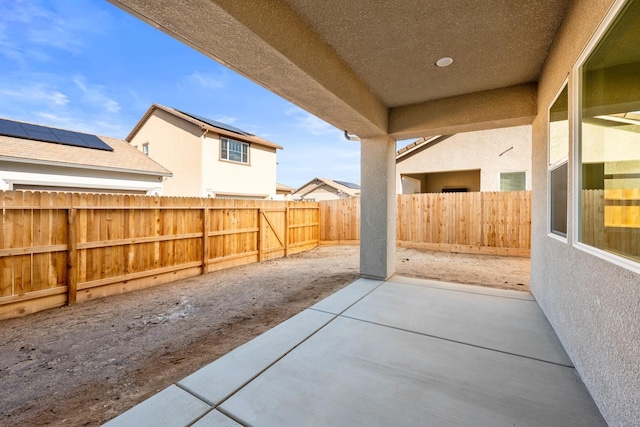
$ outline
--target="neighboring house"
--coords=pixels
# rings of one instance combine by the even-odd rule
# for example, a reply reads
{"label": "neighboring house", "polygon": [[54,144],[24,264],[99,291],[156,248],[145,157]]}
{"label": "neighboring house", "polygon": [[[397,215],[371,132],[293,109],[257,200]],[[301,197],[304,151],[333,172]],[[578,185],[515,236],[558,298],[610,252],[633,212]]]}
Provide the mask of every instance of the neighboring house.
{"label": "neighboring house", "polygon": [[323,201],[321,200],[334,200],[360,196],[360,185],[348,182],[334,180],[322,178],[316,178],[300,187],[293,195],[293,200]]}
{"label": "neighboring house", "polygon": [[462,133],[420,139],[397,151],[396,158],[396,185],[398,194],[481,191],[515,191],[531,189],[531,125],[522,126]]}
{"label": "neighboring house", "polygon": [[0,119],[0,190],[66,191],[73,192],[144,194],[163,195],[163,180],[171,176],[170,172],[151,159],[143,155],[123,140],[108,137],[92,135],[5,119]]}
{"label": "neighboring house", "polygon": [[273,198],[276,200],[291,200],[292,196],[292,195],[296,190],[296,189],[280,183],[276,183],[276,196]]}
{"label": "neighboring house", "polygon": [[164,195],[172,196],[266,199],[276,197],[276,151],[282,147],[232,126],[154,103],[126,138],[137,149],[172,170],[173,176],[165,182]]}

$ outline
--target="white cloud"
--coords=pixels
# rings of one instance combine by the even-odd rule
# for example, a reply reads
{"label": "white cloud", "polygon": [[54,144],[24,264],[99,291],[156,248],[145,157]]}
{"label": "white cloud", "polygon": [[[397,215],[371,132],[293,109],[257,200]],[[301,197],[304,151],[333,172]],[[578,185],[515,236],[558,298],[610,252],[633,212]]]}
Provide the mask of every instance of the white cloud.
{"label": "white cloud", "polygon": [[[73,2],[59,1],[40,5],[38,1],[0,2],[0,53],[11,59],[21,61],[24,53],[37,52],[35,48],[58,49],[77,54],[82,52],[86,44],[87,36],[91,34],[96,34],[103,31],[108,18],[98,7],[84,4],[81,12]],[[49,60],[48,56],[42,53],[29,55],[38,60]],[[12,42],[15,38],[25,43],[19,50]]]}
{"label": "white cloud", "polygon": [[203,73],[196,71],[186,77],[186,81],[197,85],[202,87],[206,89],[213,89],[222,88],[226,86],[226,79],[223,73],[218,74],[210,73]]}
{"label": "white cloud", "polygon": [[42,104],[50,106],[66,106],[69,102],[69,98],[64,94],[56,90],[50,88],[45,84],[32,84],[12,89],[8,88],[0,88],[0,94],[11,99],[16,102],[23,103],[33,103]]}
{"label": "white cloud", "polygon": [[100,85],[91,85],[87,84],[82,76],[78,76],[73,79],[73,81],[78,88],[82,91],[84,101],[98,108],[103,108],[108,112],[114,114],[120,112],[120,106],[118,102],[108,96],[104,92],[105,88]]}
{"label": "white cloud", "polygon": [[313,135],[338,135],[341,133],[338,129],[324,121],[301,109],[296,107],[297,108],[291,108],[285,111],[285,115],[292,117],[294,119],[296,126]]}

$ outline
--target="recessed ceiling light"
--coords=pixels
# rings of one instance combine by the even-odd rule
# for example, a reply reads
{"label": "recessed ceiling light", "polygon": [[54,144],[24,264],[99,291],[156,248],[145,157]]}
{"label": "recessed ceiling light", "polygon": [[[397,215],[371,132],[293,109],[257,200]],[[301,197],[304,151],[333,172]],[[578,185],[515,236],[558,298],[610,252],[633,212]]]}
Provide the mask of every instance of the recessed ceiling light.
{"label": "recessed ceiling light", "polygon": [[451,65],[453,61],[453,59],[449,57],[443,57],[436,61],[436,66],[441,67],[445,67]]}

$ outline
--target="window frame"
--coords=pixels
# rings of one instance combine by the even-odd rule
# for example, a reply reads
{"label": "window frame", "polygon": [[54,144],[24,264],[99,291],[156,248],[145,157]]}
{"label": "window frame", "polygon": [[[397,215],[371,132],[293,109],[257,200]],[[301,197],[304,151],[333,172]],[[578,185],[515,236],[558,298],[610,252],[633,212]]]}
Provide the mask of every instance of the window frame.
{"label": "window frame", "polygon": [[613,24],[627,4],[628,0],[617,0],[613,5],[585,47],[572,68],[570,105],[574,108],[570,108],[569,115],[571,124],[570,134],[573,140],[571,146],[573,154],[570,160],[573,171],[571,175],[573,182],[571,187],[573,191],[571,208],[573,219],[571,243],[574,248],[636,273],[640,273],[640,262],[635,261],[605,250],[581,242],[582,217],[580,208],[582,203],[582,169],[581,165],[582,153],[581,145],[582,139],[582,101],[583,79],[582,74],[584,65]]}
{"label": "window frame", "polygon": [[144,142],[142,146],[142,152],[145,156],[149,156],[149,142]]}
{"label": "window frame", "polygon": [[[547,236],[560,240],[565,243],[569,243],[569,232],[572,230],[569,224],[569,216],[572,211],[572,202],[568,193],[567,195],[566,219],[566,233],[564,236],[554,231],[552,227],[552,210],[553,206],[551,177],[553,172],[565,165],[567,166],[567,194],[571,188],[571,179],[570,158],[572,143],[571,102],[571,95],[574,93],[569,93],[571,88],[568,76],[564,81],[549,105],[547,112],[547,121],[548,125],[547,134],[547,159],[546,163],[547,167]],[[566,156],[560,157],[555,163],[551,163],[551,109],[561,95],[565,88],[567,88],[567,139],[567,151]]]}
{"label": "window frame", "polygon": [[[250,165],[250,144],[247,142],[241,141],[226,137],[221,136],[220,141],[219,160],[229,162],[236,164],[246,165]],[[241,161],[231,159],[229,158],[230,148],[230,143],[233,142],[240,144],[241,149],[240,154]],[[223,140],[226,141],[226,159],[223,155]],[[242,160],[244,153],[246,146],[246,162]],[[233,152],[236,153],[235,149]]]}
{"label": "window frame", "polygon": [[[499,191],[502,192],[524,191],[527,191],[527,171],[504,171],[499,173],[499,183],[500,187]],[[524,176],[524,188],[521,190],[502,190],[502,176],[506,174],[523,174]]]}

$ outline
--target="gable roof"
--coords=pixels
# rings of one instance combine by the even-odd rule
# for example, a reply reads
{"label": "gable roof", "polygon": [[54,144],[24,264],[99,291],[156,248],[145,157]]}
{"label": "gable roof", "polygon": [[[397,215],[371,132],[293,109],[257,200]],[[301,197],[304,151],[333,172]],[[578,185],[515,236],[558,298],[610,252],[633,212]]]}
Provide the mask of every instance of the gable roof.
{"label": "gable roof", "polygon": [[358,184],[342,181],[337,181],[324,178],[314,178],[314,179],[300,187],[293,195],[303,197],[319,188],[327,186],[344,193],[352,197],[360,194],[360,185]]}
{"label": "gable roof", "polygon": [[276,182],[276,192],[287,193],[293,193],[297,190],[295,188],[279,183]]}
{"label": "gable roof", "polygon": [[404,160],[437,144],[438,143],[443,141],[452,136],[453,135],[435,135],[437,136],[425,137],[421,138],[411,143],[400,149],[396,153],[396,163]]}
{"label": "gable roof", "polygon": [[149,175],[172,176],[171,172],[140,152],[126,141],[114,138],[102,136],[95,136],[110,147],[114,151],[100,150],[83,147],[60,144],[23,138],[0,135],[0,160],[22,163],[41,164],[79,168],[135,173]]}
{"label": "gable roof", "polygon": [[156,110],[161,110],[194,125],[199,127],[203,131],[207,130],[223,136],[250,143],[276,149],[284,149],[279,145],[249,133],[242,130],[236,127],[196,115],[180,111],[174,108],[164,106],[153,103],[145,114],[135,126],[126,138],[126,141],[131,141],[144,124]]}

